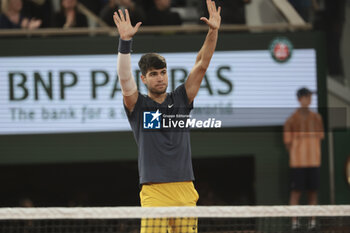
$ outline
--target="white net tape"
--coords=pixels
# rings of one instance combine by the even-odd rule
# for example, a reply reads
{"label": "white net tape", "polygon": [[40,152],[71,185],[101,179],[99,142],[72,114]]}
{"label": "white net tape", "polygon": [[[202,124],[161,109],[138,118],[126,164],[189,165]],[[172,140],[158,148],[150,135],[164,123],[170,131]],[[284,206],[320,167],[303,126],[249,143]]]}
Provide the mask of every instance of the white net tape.
{"label": "white net tape", "polygon": [[350,205],[319,205],[317,206],[209,206],[187,207],[149,207],[145,208],[139,207],[107,207],[85,208],[0,208],[0,219],[4,220],[33,219],[120,219],[161,218],[184,217],[213,218],[245,218],[268,217],[291,217],[295,216],[304,217],[309,217],[313,216],[317,217],[336,216],[350,216]]}

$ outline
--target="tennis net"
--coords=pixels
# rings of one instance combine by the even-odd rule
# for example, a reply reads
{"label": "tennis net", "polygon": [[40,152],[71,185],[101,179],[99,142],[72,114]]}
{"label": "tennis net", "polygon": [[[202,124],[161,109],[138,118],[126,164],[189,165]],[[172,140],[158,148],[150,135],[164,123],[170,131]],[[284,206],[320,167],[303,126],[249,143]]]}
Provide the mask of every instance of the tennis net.
{"label": "tennis net", "polygon": [[112,207],[90,208],[0,208],[0,233],[85,233],[148,232],[160,233],[173,232],[213,232],[237,233],[278,232],[307,232],[350,233],[350,205],[333,205],[331,206],[241,206],[237,207],[223,206],[175,207]]}

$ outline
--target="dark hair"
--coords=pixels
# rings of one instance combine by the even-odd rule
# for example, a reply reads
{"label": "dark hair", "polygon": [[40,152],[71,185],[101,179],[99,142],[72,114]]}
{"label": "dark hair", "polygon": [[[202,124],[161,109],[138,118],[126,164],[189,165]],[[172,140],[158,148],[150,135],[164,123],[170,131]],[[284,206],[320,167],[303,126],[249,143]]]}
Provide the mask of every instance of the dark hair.
{"label": "dark hair", "polygon": [[142,75],[146,75],[148,70],[152,68],[157,69],[162,69],[167,67],[166,61],[164,57],[156,53],[147,53],[142,56],[139,61],[138,64],[141,71]]}
{"label": "dark hair", "polygon": [[297,94],[297,98],[300,98],[304,96],[308,96],[314,93],[308,89],[304,87],[300,89],[299,89],[296,94]]}

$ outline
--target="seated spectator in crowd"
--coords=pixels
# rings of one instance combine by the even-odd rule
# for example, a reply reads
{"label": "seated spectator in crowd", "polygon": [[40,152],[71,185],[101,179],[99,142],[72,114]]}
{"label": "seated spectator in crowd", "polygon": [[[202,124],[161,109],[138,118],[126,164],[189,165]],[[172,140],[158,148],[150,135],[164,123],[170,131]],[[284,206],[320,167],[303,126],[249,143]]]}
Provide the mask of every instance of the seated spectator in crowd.
{"label": "seated spectator in crowd", "polygon": [[114,23],[113,17],[114,12],[118,10],[119,9],[128,9],[130,14],[130,18],[132,25],[134,25],[138,22],[143,22],[145,18],[145,14],[143,10],[131,0],[109,0],[109,2],[102,10],[100,14],[100,18],[104,20],[108,25],[112,26],[116,25]]}
{"label": "seated spectator in crowd", "polygon": [[0,28],[5,29],[34,29],[39,28],[42,22],[40,19],[30,18],[31,17],[26,17],[21,13],[22,7],[23,9],[23,4],[22,0],[2,0],[1,3],[2,14],[0,14]]}
{"label": "seated spectator in crowd", "polygon": [[51,21],[53,10],[52,1],[50,0],[23,0],[23,6],[22,13],[25,15],[29,15],[34,18],[39,19],[42,21],[41,27],[49,27],[51,23]]}
{"label": "seated spectator in crowd", "polygon": [[328,72],[330,76],[342,84],[345,84],[346,76],[344,72],[343,60],[342,55],[342,40],[345,26],[346,22],[346,8],[347,0],[326,0],[325,3],[325,26],[327,46],[327,58]]}
{"label": "seated spectator in crowd", "polygon": [[144,24],[145,25],[180,25],[182,24],[182,20],[177,12],[171,12],[170,10],[171,4],[171,0],[154,0],[154,2],[155,6],[148,11],[146,15],[146,20]]}
{"label": "seated spectator in crowd", "polygon": [[[19,207],[26,208],[31,208],[35,207],[33,202],[30,198],[26,197],[27,198],[21,198],[19,201]],[[21,232],[26,233],[34,232],[34,229],[30,228],[34,226],[34,225],[33,221],[29,220],[27,221],[23,221],[25,230]]]}
{"label": "seated spectator in crowd", "polygon": [[[215,0],[217,6],[221,6],[222,11],[221,12],[221,20],[222,24],[246,24],[245,7],[245,5],[251,2],[251,0]],[[201,11],[200,15],[202,15],[206,17],[208,17],[208,12],[206,8],[205,1],[202,1],[202,5],[200,5],[201,9]]]}
{"label": "seated spectator in crowd", "polygon": [[186,0],[172,0],[171,3],[172,1],[172,6],[175,7],[186,7]]}
{"label": "seated spectator in crowd", "polygon": [[27,208],[34,207],[33,201],[29,198],[25,197],[27,198],[21,198],[19,201],[19,207],[23,207]]}
{"label": "seated spectator in crowd", "polygon": [[106,5],[108,2],[108,0],[79,0],[79,2],[83,4],[85,6],[92,12],[96,15],[98,15],[101,10],[105,4]]}
{"label": "seated spectator in crowd", "polygon": [[149,10],[155,6],[154,1],[155,0],[134,0],[136,4],[136,5],[141,6],[144,11],[144,12],[148,12]]}
{"label": "seated spectator in crowd", "polygon": [[290,3],[295,9],[298,13],[304,20],[304,21],[309,22],[310,18],[310,13],[312,6],[312,0],[289,0]]}
{"label": "seated spectator in crowd", "polygon": [[55,27],[71,28],[74,27],[87,27],[88,25],[87,19],[85,15],[77,11],[77,0],[61,0],[61,11],[55,14],[52,22],[52,26]]}

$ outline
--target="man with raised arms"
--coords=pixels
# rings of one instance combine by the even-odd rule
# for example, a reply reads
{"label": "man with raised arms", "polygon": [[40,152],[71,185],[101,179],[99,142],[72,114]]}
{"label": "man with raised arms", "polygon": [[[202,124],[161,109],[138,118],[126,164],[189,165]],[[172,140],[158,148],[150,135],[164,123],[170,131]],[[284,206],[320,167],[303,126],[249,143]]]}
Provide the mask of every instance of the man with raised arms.
{"label": "man with raised arms", "polygon": [[[171,115],[188,115],[193,107],[193,102],[199,90],[203,78],[208,68],[216,46],[221,19],[220,14],[221,8],[217,8],[214,1],[208,0],[206,2],[210,18],[200,17],[209,27],[205,41],[197,56],[195,64],[185,82],[170,93],[166,93],[168,82],[167,64],[163,56],[155,53],[144,54],[138,63],[141,71],[141,78],[148,90],[148,95],[143,95],[139,92],[131,70],[131,55],[132,39],[141,25],[139,21],[135,26],[131,26],[128,10],[115,12],[113,17],[120,36],[118,52],[117,70],[122,91],[124,107],[138,147],[138,164],[141,188],[140,197],[142,207],[179,206],[196,206],[199,196],[193,185],[194,178],[191,157],[190,136],[188,130],[175,131],[155,130],[145,130],[144,119],[146,112],[152,114],[151,122],[156,122],[162,114]],[[141,224],[141,232],[197,232],[197,219],[182,220],[178,219],[142,219]]]}

